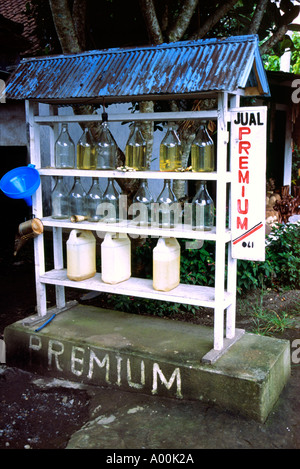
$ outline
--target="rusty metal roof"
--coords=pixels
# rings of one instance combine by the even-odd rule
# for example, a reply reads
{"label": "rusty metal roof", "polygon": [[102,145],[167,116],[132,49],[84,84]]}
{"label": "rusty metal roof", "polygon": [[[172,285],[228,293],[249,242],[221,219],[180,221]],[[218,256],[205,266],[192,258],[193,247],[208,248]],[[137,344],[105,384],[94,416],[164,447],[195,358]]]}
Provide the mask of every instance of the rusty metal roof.
{"label": "rusty metal roof", "polygon": [[210,39],[178,42],[153,46],[99,50],[69,55],[50,56],[37,58],[23,59],[7,83],[6,92],[7,99],[29,99],[44,102],[59,102],[63,103],[82,102],[98,102],[104,98],[106,102],[154,99],[181,95],[192,97],[200,93],[223,91],[233,92],[250,86],[258,90],[256,95],[269,95],[269,88],[259,52],[257,35],[239,36],[221,39]]}

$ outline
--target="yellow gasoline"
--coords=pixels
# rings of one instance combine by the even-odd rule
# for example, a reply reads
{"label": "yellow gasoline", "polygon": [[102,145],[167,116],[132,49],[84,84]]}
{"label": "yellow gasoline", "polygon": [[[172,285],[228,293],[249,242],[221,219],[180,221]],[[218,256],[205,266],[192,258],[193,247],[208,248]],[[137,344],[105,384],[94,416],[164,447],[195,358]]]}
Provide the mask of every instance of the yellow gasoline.
{"label": "yellow gasoline", "polygon": [[208,172],[214,171],[214,145],[208,145],[202,147],[196,144],[192,144],[191,149],[191,159],[192,171],[199,172],[203,171]]}
{"label": "yellow gasoline", "polygon": [[96,169],[96,161],[95,148],[92,146],[78,145],[77,148],[77,168],[80,169]]}
{"label": "yellow gasoline", "polygon": [[146,170],[146,146],[138,145],[140,146],[138,146],[127,144],[125,150],[125,165],[132,168],[136,170]]}
{"label": "yellow gasoline", "polygon": [[160,171],[174,171],[182,166],[182,160],[181,147],[177,145],[171,146],[161,145],[160,148]]}

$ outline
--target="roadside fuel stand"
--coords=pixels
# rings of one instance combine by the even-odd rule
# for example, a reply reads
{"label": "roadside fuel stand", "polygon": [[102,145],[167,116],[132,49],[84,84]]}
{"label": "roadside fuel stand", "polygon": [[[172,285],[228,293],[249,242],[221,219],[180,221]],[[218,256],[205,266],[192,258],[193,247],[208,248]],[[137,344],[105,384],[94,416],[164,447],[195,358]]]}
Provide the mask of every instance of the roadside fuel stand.
{"label": "roadside fuel stand", "polygon": [[[213,308],[214,316],[214,329],[209,339],[197,335],[197,326],[140,317],[134,319],[142,327],[151,328],[149,321],[155,320],[159,331],[175,327],[174,337],[192,334],[192,345],[196,354],[197,343],[205,342],[204,352],[195,358],[176,349],[168,359],[167,371],[162,371],[154,340],[151,354],[145,345],[139,353],[135,350],[134,357],[142,357],[143,365],[138,365],[139,383],[130,388],[136,391],[146,392],[148,378],[144,367],[150,366],[149,388],[152,394],[158,393],[158,381],[163,382],[166,395],[176,386],[175,397],[211,400],[225,407],[237,410],[264,421],[289,377],[289,354],[287,342],[267,339],[272,350],[266,353],[268,365],[264,361],[265,343],[256,347],[257,341],[264,340],[235,327],[237,259],[264,260],[265,250],[265,190],[267,111],[265,106],[240,107],[240,99],[245,96],[263,98],[269,96],[269,88],[259,52],[257,36],[237,36],[223,39],[210,39],[140,47],[89,51],[79,54],[32,58],[22,60],[7,84],[7,99],[24,100],[29,133],[30,161],[39,172],[42,183],[32,195],[32,214],[42,222],[44,227],[53,231],[54,268],[47,272],[46,267],[43,233],[34,239],[37,309],[38,318],[47,320],[51,314],[47,309],[47,285],[56,285],[56,318],[36,336],[30,323],[9,326],[6,331],[8,362],[17,363],[16,352],[19,335],[30,332],[29,351],[23,355],[23,367],[36,366],[39,371],[43,368],[36,355],[39,351],[48,357],[47,370],[51,373],[82,380],[85,374],[80,339],[87,344],[87,338],[79,334],[68,371],[61,363],[65,350],[59,345],[58,324],[66,314],[73,316],[73,323],[81,321],[79,314],[72,312],[65,300],[65,287],[125,295]],[[202,180],[215,182],[216,224],[211,231],[196,231],[183,225],[172,228],[163,228],[155,226],[136,226],[127,220],[102,227],[105,232],[158,237],[166,237],[215,242],[215,283],[213,287],[182,284],[167,292],[154,290],[151,279],[131,278],[116,285],[103,283],[100,271],[91,278],[76,283],[68,278],[63,253],[63,231],[75,229],[71,220],[57,220],[43,214],[43,180],[53,176],[103,178],[166,179],[192,181]],[[101,113],[82,114],[79,107],[68,115],[60,113],[62,106],[93,105],[100,107],[104,104],[192,99],[199,100],[208,98],[215,99],[216,106],[209,110],[172,112],[130,113],[108,113],[109,122],[150,121],[154,122],[211,120],[216,122],[216,170],[209,172],[175,171],[133,171],[82,169],[59,169],[55,167],[54,145],[62,123],[102,123]],[[122,386],[121,370],[124,351],[127,362],[127,384],[132,383],[133,363],[128,355],[133,339],[126,341],[124,335],[119,341],[110,332],[112,343],[105,341],[104,348],[114,347],[116,368],[112,373],[112,360],[90,352],[87,375],[89,383],[95,367],[106,369],[106,384]],[[250,390],[245,361],[251,360],[246,351],[250,347],[260,359],[257,365],[249,364],[251,369],[262,366],[266,377],[256,382],[258,374],[249,381],[257,383],[257,391]],[[48,162],[41,161],[40,129],[45,126],[49,127],[50,139]],[[81,230],[96,231],[100,227],[85,220],[76,225]],[[45,352],[41,337],[51,331],[51,353]],[[242,405],[238,398],[233,403],[232,392],[238,392],[234,383],[240,376]],[[184,380],[190,383],[189,370],[199,374],[189,389],[185,388]],[[109,318],[102,321],[99,314],[99,331],[93,335],[100,337]],[[241,347],[231,369],[229,361],[236,347]],[[48,113],[40,112],[40,104],[47,104]],[[185,360],[182,373],[176,359]],[[65,338],[70,344],[72,332]],[[220,374],[225,381],[217,384]],[[250,340],[252,345],[241,345]]]}

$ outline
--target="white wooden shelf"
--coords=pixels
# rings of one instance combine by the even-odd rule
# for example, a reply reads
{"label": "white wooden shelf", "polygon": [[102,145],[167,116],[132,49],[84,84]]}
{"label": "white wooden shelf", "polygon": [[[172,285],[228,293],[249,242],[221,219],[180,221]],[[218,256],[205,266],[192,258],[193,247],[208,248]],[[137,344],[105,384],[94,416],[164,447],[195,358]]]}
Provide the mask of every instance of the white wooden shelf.
{"label": "white wooden shelf", "polygon": [[[201,231],[193,230],[190,226],[182,224],[172,228],[162,228],[151,226],[138,226],[129,220],[125,220],[115,223],[96,222],[98,223],[85,221],[77,222],[72,222],[67,219],[60,220],[49,217],[45,217],[40,219],[45,227],[54,227],[68,229],[78,229],[94,231],[101,233],[109,232],[114,233],[126,233],[129,235],[157,237],[165,236],[166,237],[170,237],[203,240],[211,240],[216,241],[217,238],[215,226],[211,231]],[[224,243],[231,241],[231,232],[227,228],[223,236]]]}
{"label": "white wooden shelf", "polygon": [[[208,110],[206,111],[165,112],[139,113],[140,112],[132,113],[109,113],[108,118],[109,122],[121,122],[144,121],[177,121],[205,119],[218,119],[218,110]],[[34,122],[38,124],[51,125],[58,123],[98,122],[102,122],[102,115],[101,114],[77,115],[60,115],[38,116],[34,116]]]}
{"label": "white wooden shelf", "polygon": [[[97,272],[93,278],[80,281],[75,281],[68,279],[66,269],[50,270],[39,278],[42,283],[82,289],[117,294],[147,298],[185,304],[214,308],[215,304],[215,289],[211,287],[193,285],[181,284],[169,292],[160,292],[153,289],[152,280],[131,277],[131,278],[118,284],[112,285],[105,283],[101,280],[101,274]],[[233,295],[226,291],[223,300],[223,307],[224,309],[231,305],[233,300]]]}
{"label": "white wooden shelf", "polygon": [[222,173],[222,174],[215,172],[209,172],[175,171],[133,171],[111,170],[96,170],[62,169],[52,168],[37,168],[41,176],[69,176],[110,178],[118,179],[122,178],[141,179],[156,179],[199,180],[208,180],[213,181],[222,178],[222,181],[231,182],[231,172]]}
{"label": "white wooden shelf", "polygon": [[[43,216],[43,183],[33,196],[32,214],[42,220],[43,225],[53,231],[53,260],[54,269],[45,273],[45,255],[44,236],[39,236],[34,240],[37,301],[37,310],[39,315],[44,316],[47,312],[47,285],[55,285],[57,308],[65,308],[65,287],[111,293],[206,307],[214,309],[214,329],[213,350],[224,351],[224,333],[227,339],[235,338],[235,327],[236,275],[237,261],[231,257],[231,231],[226,228],[227,203],[230,199],[231,185],[234,181],[231,173],[228,169],[230,157],[228,145],[229,141],[228,125],[231,117],[228,107],[229,97],[227,93],[219,92],[217,98],[217,109],[204,111],[110,114],[108,118],[109,122],[123,122],[146,121],[154,122],[216,120],[217,134],[216,145],[217,153],[216,172],[207,172],[175,171],[170,172],[156,171],[88,170],[55,168],[54,146],[59,130],[59,124],[64,123],[73,124],[91,122],[102,122],[102,113],[90,115],[67,115],[59,114],[59,105],[50,106],[48,115],[39,115],[43,110],[30,101],[26,101],[26,113],[29,132],[31,162],[39,172],[42,178],[60,176],[67,177],[127,179],[170,180],[199,181],[216,181],[216,228],[207,232],[192,230],[183,217],[183,224],[172,228],[161,228],[154,226],[138,226],[129,220],[112,224],[100,222],[94,223],[86,221],[73,223],[68,219],[59,220]],[[215,275],[214,288],[205,286],[181,284],[169,292],[159,292],[153,289],[153,281],[147,279],[133,278],[115,285],[103,283],[99,272],[93,278],[77,282],[68,279],[64,263],[62,231],[74,229],[89,230],[101,239],[106,232],[125,233],[130,237],[172,237],[190,240],[194,248],[199,248],[201,244],[196,241],[211,240],[215,242]],[[41,126],[48,126],[50,145],[49,157],[42,165],[41,144]],[[234,108],[239,108],[239,96],[230,96],[230,106]],[[228,275],[225,280],[226,266]],[[224,323],[226,309],[226,326]],[[169,96],[164,96],[163,99],[169,99]]]}

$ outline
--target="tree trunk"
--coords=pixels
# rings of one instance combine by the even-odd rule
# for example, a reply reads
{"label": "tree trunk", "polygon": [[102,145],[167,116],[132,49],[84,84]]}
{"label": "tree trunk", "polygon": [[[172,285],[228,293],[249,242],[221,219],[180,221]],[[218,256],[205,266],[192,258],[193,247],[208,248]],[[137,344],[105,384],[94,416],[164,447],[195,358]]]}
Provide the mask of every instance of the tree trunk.
{"label": "tree trunk", "polygon": [[[149,170],[151,164],[153,147],[153,139],[154,123],[146,120],[142,122],[141,127],[142,133],[147,143],[147,151],[146,155],[147,167]],[[140,103],[140,112],[146,113],[149,112],[154,112],[154,103],[151,101],[144,101]]]}
{"label": "tree trunk", "polygon": [[258,3],[249,28],[248,33],[249,34],[257,34],[258,31],[263,17],[265,13],[267,5],[269,0],[260,0]]}
{"label": "tree trunk", "polygon": [[86,17],[86,8],[87,10],[86,0],[74,0],[72,12],[72,16],[75,30],[78,41],[80,46],[82,50],[86,50],[86,35],[85,31]]}
{"label": "tree trunk", "polygon": [[293,6],[290,10],[281,17],[281,24],[278,28],[267,41],[264,42],[260,47],[261,54],[264,54],[271,50],[280,40],[282,40],[289,28],[289,24],[298,16],[300,10],[300,6]]}
{"label": "tree trunk", "polygon": [[81,48],[78,41],[74,26],[73,20],[69,8],[67,0],[49,0],[50,7],[52,12],[53,19],[56,30],[61,46],[63,53],[77,53],[82,52]]}
{"label": "tree trunk", "polygon": [[153,0],[139,0],[141,10],[146,26],[150,43],[155,44],[159,44],[163,43],[163,37],[162,33],[157,17]]}
{"label": "tree trunk", "polygon": [[217,9],[213,15],[209,16],[209,17],[205,22],[191,38],[192,39],[200,39],[208,33],[211,28],[223,18],[226,14],[238,1],[239,0],[227,0],[226,2],[221,4]]}
{"label": "tree trunk", "polygon": [[185,0],[180,13],[177,18],[174,24],[167,33],[168,38],[169,42],[175,42],[181,39],[189,25],[191,19],[194,13],[196,7],[198,3],[198,0]]}

